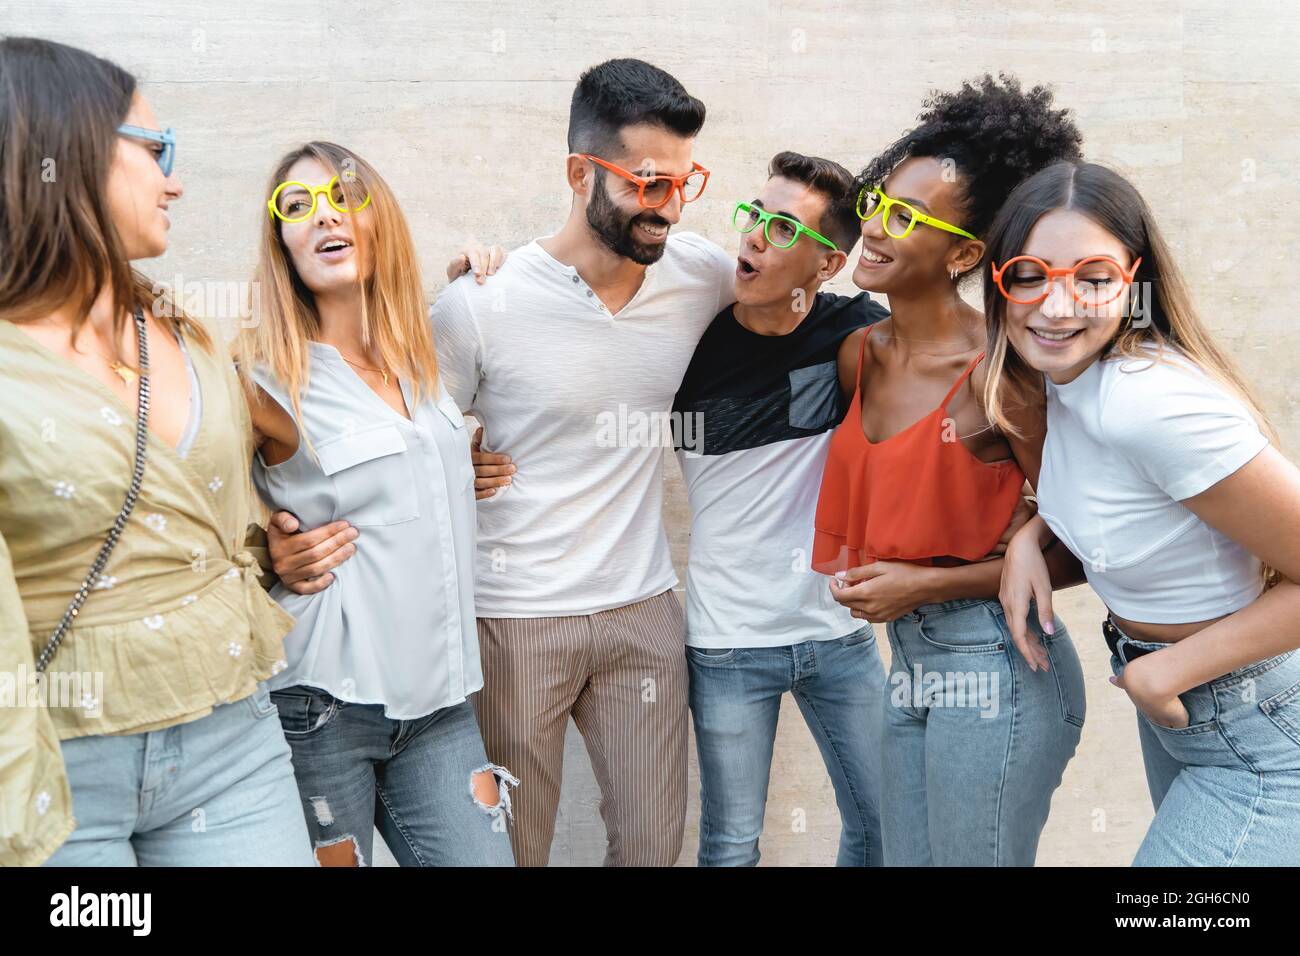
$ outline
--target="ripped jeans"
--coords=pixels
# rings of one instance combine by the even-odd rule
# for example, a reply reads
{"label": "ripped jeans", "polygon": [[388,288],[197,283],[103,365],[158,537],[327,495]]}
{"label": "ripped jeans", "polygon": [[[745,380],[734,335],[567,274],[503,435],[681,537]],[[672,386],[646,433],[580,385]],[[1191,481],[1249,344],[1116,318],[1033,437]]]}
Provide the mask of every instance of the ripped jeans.
{"label": "ripped jeans", "polygon": [[[488,762],[472,706],[468,700],[413,720],[395,720],[385,717],[382,705],[344,702],[317,688],[299,685],[271,692],[285,736],[291,748],[295,775],[317,861],[327,864],[369,866],[375,827],[401,866],[513,866],[507,824],[510,812],[509,789],[519,783],[510,773]],[[485,795],[496,796],[491,805],[481,801]]]}

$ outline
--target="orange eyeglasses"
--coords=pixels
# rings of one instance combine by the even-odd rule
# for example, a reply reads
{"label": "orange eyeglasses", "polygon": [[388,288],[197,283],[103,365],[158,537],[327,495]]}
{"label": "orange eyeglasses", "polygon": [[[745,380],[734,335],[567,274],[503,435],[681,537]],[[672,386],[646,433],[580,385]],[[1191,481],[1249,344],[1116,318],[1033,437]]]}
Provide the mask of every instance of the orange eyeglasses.
{"label": "orange eyeglasses", "polygon": [[669,201],[674,191],[678,192],[683,203],[692,202],[702,194],[709,177],[709,170],[694,162],[692,172],[679,176],[656,175],[649,177],[643,177],[590,154],[579,154],[584,158],[620,176],[638,187],[638,202],[643,208],[652,209],[661,207]]}
{"label": "orange eyeglasses", "polygon": [[1076,301],[1088,307],[1105,305],[1119,298],[1126,287],[1134,282],[1141,258],[1136,259],[1128,270],[1111,257],[1099,256],[1089,257],[1068,268],[1053,268],[1037,257],[1021,255],[1008,260],[1000,267],[992,263],[992,277],[1001,294],[1012,303],[1031,305],[1044,301],[1050,293],[1053,283],[1059,278],[1066,279],[1068,289]]}

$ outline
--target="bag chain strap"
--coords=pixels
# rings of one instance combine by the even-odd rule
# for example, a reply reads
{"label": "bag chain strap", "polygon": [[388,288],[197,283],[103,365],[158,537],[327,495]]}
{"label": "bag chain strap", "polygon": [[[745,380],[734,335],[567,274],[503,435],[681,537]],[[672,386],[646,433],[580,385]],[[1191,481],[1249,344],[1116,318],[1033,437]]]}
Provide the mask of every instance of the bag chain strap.
{"label": "bag chain strap", "polygon": [[133,474],[125,500],[110,529],[87,575],[48,640],[35,664],[36,672],[44,672],[101,574],[122,532],[139,496],[145,469],[150,401],[149,365],[146,324],[141,309],[137,307],[134,317],[137,333],[140,367],[138,407]]}

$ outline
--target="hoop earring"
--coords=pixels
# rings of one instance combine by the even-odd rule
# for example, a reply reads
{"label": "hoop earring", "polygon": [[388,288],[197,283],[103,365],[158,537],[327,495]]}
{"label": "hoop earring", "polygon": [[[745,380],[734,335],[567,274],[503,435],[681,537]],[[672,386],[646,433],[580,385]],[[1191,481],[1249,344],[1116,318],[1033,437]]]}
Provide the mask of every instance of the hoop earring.
{"label": "hoop earring", "polygon": [[958,276],[958,271],[955,267],[949,271],[950,279],[955,281]]}

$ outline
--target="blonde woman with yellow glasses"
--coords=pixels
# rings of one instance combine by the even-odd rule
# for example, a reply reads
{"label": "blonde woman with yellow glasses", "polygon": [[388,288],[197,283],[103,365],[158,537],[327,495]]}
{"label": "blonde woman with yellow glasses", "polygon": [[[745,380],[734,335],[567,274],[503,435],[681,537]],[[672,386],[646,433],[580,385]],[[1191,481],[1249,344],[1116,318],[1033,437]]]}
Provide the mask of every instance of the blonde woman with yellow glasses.
{"label": "blonde woman with yellow glasses", "polygon": [[281,582],[270,593],[298,622],[285,641],[286,667],[270,684],[293,757],[301,798],[318,861],[323,865],[368,865],[375,826],[401,865],[512,865],[507,822],[514,776],[487,760],[469,697],[482,686],[473,593],[475,479],[464,416],[442,386],[414,244],[393,192],[372,165],[332,142],[310,142],[282,157],[269,180],[256,279],[261,288],[261,312],[240,343],[241,367],[259,386],[254,416],[259,448],[252,470],[263,501],[309,530],[351,526],[341,533],[354,539],[328,585],[298,593]]}

